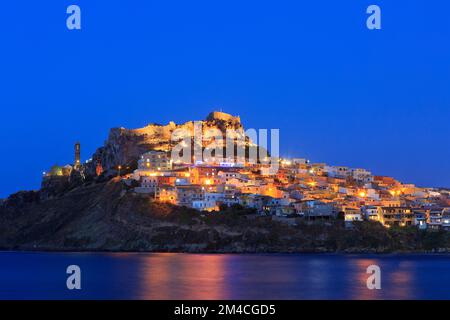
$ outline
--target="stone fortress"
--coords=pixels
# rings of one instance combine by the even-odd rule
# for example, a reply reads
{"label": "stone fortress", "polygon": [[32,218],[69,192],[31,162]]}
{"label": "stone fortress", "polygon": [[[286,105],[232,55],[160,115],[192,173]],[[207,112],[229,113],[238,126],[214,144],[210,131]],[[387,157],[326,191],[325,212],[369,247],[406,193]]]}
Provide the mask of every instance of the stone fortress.
{"label": "stone fortress", "polygon": [[207,116],[206,120],[209,121],[220,120],[230,122],[240,123],[241,121],[239,116],[235,116],[219,111],[213,111]]}

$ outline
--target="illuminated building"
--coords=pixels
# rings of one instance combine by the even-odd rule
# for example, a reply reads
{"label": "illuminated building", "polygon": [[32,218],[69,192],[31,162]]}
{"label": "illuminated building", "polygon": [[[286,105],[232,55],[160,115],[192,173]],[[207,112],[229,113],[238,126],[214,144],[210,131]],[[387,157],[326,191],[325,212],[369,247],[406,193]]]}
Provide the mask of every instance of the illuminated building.
{"label": "illuminated building", "polygon": [[159,188],[157,188],[157,192],[155,196],[160,202],[175,204],[177,203],[177,193],[175,189],[170,187],[171,186],[163,186]]}
{"label": "illuminated building", "polygon": [[386,226],[409,226],[413,225],[414,221],[414,214],[411,208],[407,207],[379,207],[378,212],[380,219],[381,223]]}
{"label": "illuminated building", "polygon": [[138,170],[144,170],[163,171],[172,169],[172,163],[168,156],[166,152],[160,151],[149,151],[141,156],[141,158],[138,162]]}

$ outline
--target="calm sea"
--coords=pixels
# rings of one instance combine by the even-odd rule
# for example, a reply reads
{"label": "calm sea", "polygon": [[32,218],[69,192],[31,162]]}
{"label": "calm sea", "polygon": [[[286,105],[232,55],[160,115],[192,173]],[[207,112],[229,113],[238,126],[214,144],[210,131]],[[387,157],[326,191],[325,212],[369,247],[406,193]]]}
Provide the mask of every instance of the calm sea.
{"label": "calm sea", "polygon": [[[317,255],[313,254],[291,255],[270,254],[266,255],[196,254],[100,253],[30,253],[0,252],[0,299],[450,299],[450,255]],[[68,290],[66,286],[66,268],[70,265],[78,265],[81,269],[81,290]],[[368,290],[366,284],[367,277],[366,270],[369,265],[378,265],[381,269],[381,290]]]}

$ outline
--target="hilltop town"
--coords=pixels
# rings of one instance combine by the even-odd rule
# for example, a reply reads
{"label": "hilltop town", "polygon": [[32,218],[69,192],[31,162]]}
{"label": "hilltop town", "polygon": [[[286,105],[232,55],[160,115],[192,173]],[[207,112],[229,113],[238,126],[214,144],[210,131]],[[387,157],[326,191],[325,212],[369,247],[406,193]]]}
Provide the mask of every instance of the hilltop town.
{"label": "hilltop town", "polygon": [[[278,158],[278,171],[272,173],[262,161],[253,163],[234,161],[237,159],[218,160],[214,157],[186,162],[174,161],[171,157],[171,134],[174,130],[182,128],[193,131],[194,122],[178,125],[172,122],[165,126],[153,124],[141,129],[130,130],[122,128],[112,129],[108,140],[86,163],[81,163],[79,142],[75,146],[75,164],[62,167],[56,166],[44,174],[42,188],[44,197],[53,197],[69,183],[120,177],[121,181],[129,187],[129,192],[148,197],[151,201],[194,209],[200,214],[214,214],[228,207],[239,206],[252,209],[257,215],[266,216],[293,225],[300,219],[307,221],[318,221],[343,220],[347,228],[352,228],[355,222],[368,221],[377,222],[388,228],[413,226],[421,230],[450,230],[450,191],[445,189],[425,188],[403,183],[392,177],[374,175],[366,169],[332,165],[324,163],[315,163],[303,158]],[[212,112],[203,123],[204,129],[217,128],[223,132],[229,128],[237,129],[241,136],[244,131],[240,118],[221,112]],[[250,140],[243,139],[245,147],[254,146]]]}

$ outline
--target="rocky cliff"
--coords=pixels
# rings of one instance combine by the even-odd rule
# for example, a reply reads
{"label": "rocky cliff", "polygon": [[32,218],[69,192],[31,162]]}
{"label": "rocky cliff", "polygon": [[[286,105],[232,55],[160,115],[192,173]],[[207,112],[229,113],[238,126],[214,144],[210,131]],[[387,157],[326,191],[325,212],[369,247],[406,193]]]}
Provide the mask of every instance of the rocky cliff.
{"label": "rocky cliff", "polygon": [[202,216],[199,212],[191,209],[154,202],[151,197],[133,193],[120,179],[116,178],[106,182],[92,182],[76,187],[57,196],[43,200],[37,192],[22,192],[12,196],[0,205],[0,250],[96,251],[218,252],[374,252],[415,251],[448,250],[450,243],[449,232],[421,232],[414,228],[386,229],[377,223],[365,222],[357,224],[350,230],[344,228],[343,221],[317,222],[311,223],[297,219],[297,225],[290,225],[274,220],[270,217],[257,216],[253,214],[252,210],[239,207],[229,208],[219,214]]}

